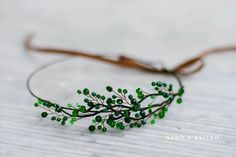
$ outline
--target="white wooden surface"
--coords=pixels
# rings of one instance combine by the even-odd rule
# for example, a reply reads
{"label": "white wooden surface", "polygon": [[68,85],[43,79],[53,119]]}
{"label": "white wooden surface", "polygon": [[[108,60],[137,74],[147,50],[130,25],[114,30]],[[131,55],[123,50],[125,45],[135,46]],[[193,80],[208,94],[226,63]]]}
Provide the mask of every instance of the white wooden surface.
{"label": "white wooden surface", "polygon": [[[184,59],[192,56],[201,50],[217,45],[236,44],[236,0],[200,0],[196,1],[182,0],[178,1],[160,0],[74,0],[67,1],[63,0],[0,0],[0,7],[0,112],[0,157],[14,156],[55,157],[61,156],[66,157],[83,157],[92,156],[96,157],[117,156],[151,156],[155,157],[166,156],[236,156],[236,82],[236,56],[232,53],[209,57],[206,68],[199,74],[183,79],[186,87],[186,92],[183,105],[173,105],[166,118],[155,125],[149,125],[140,129],[134,129],[123,132],[112,131],[105,134],[96,133],[92,134],[86,130],[87,121],[83,121],[77,126],[70,126],[62,127],[47,120],[42,120],[39,115],[39,111],[33,107],[33,99],[26,90],[25,83],[27,76],[37,67],[59,57],[37,54],[28,54],[23,45],[24,37],[31,32],[37,33],[35,43],[45,45],[103,52],[110,55],[115,55],[120,52],[154,62],[160,60],[171,67]],[[104,71],[104,75],[98,74],[96,63],[91,63],[92,67],[85,61],[77,60],[65,65],[59,65],[44,75],[50,78],[39,76],[34,81],[34,89],[41,95],[63,103],[74,97],[73,92],[77,87],[92,86],[97,90],[102,89],[107,83],[111,83],[115,86],[134,88],[138,85],[145,87],[152,79],[165,79],[171,82],[171,78],[149,75],[142,75],[138,73],[105,66],[100,66]],[[219,139],[211,140],[169,140],[164,137],[177,135],[188,136],[215,136]],[[78,68],[72,67],[77,64]],[[96,73],[96,77],[91,75]]]}

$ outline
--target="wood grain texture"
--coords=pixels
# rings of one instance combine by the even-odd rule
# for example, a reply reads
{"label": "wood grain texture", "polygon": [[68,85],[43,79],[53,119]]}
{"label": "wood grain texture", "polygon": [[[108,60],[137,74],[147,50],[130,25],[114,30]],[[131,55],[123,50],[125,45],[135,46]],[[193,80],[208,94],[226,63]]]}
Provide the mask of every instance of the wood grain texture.
{"label": "wood grain texture", "polygon": [[[37,54],[30,54],[23,48],[23,41],[28,33],[36,33],[35,43],[45,45],[102,52],[111,56],[121,53],[131,56],[136,55],[155,64],[159,60],[171,67],[186,58],[190,57],[207,48],[228,44],[236,44],[236,0],[202,0],[194,1],[182,0],[178,1],[162,0],[120,0],[72,0],[68,1],[62,0],[25,0],[21,1],[15,0],[0,0],[0,7],[0,136],[0,157],[7,157],[59,157],[102,157],[115,156],[142,157],[147,156],[151,157],[174,156],[225,156],[232,157],[236,156],[236,82],[236,55],[232,53],[213,56],[208,58],[206,68],[198,74],[183,79],[186,89],[183,105],[173,105],[170,109],[166,118],[155,125],[148,125],[139,129],[132,129],[122,132],[112,131],[105,134],[95,133],[91,134],[87,130],[88,120],[82,121],[76,126],[60,126],[48,120],[42,120],[39,115],[39,111],[33,107],[34,100],[28,93],[25,85],[27,77],[34,69],[47,62],[63,57]],[[107,84],[114,82],[117,87],[124,86],[130,89],[136,88],[139,84],[145,88],[151,79],[163,79],[170,82],[174,80],[162,76],[146,75],[136,72],[90,63],[79,59],[71,62],[65,66],[63,64],[40,76],[34,82],[34,88],[43,96],[65,103],[72,100],[74,96],[72,92],[78,87],[91,86],[97,90],[102,89]],[[187,137],[202,136],[215,136],[219,139],[211,140],[169,140],[165,137],[177,135]],[[104,75],[97,71],[98,66],[103,69]],[[74,64],[77,68],[72,70]]]}

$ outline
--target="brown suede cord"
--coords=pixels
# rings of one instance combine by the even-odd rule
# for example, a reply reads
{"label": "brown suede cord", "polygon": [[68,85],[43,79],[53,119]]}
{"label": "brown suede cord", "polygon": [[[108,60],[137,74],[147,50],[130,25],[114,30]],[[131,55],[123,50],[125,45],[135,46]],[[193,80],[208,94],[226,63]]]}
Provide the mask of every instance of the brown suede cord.
{"label": "brown suede cord", "polygon": [[217,53],[222,53],[232,51],[236,52],[236,46],[231,46],[219,47],[206,50],[201,52],[196,56],[185,61],[184,61],[172,69],[166,69],[165,67],[159,68],[157,68],[151,65],[138,60],[127,57],[122,55],[116,58],[117,59],[112,59],[106,56],[92,54],[88,52],[80,51],[69,50],[65,49],[61,49],[46,47],[35,46],[32,42],[33,36],[31,35],[29,36],[28,36],[25,42],[25,45],[27,49],[44,53],[59,54],[76,57],[76,56],[81,57],[93,59],[99,61],[108,63],[124,67],[132,68],[136,69],[153,73],[171,74],[182,75],[191,75],[201,70],[204,66],[204,58],[209,55]]}

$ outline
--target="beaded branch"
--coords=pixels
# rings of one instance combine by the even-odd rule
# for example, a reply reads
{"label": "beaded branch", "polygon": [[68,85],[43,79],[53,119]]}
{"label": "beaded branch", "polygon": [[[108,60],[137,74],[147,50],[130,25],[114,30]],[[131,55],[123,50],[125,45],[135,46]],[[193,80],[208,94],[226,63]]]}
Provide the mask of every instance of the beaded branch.
{"label": "beaded branch", "polygon": [[[211,49],[203,52],[198,56],[183,63],[171,70],[164,68],[159,69],[143,62],[126,57],[120,56],[116,61],[103,56],[90,54],[86,52],[48,48],[37,47],[31,44],[32,37],[29,37],[26,41],[26,47],[31,50],[36,50],[41,52],[61,54],[73,56],[80,56],[125,67],[134,68],[148,72],[172,75],[178,81],[179,88],[175,92],[172,84],[168,84],[160,81],[153,81],[150,85],[151,92],[147,92],[140,88],[136,88],[136,94],[132,94],[126,89],[119,88],[115,89],[111,86],[107,86],[106,90],[109,96],[105,96],[104,94],[95,92],[87,88],[77,90],[77,95],[83,98],[83,102],[79,102],[75,104],[68,103],[66,107],[42,98],[36,95],[30,88],[30,82],[34,75],[39,72],[58,62],[48,64],[34,71],[29,77],[27,81],[27,87],[32,96],[34,96],[37,100],[34,105],[39,108],[44,109],[40,116],[44,118],[49,117],[52,121],[56,121],[62,125],[69,124],[74,124],[81,119],[90,117],[92,121],[88,128],[91,131],[99,130],[106,133],[107,128],[116,128],[122,130],[126,128],[140,127],[144,125],[148,122],[154,124],[159,119],[163,119],[169,107],[175,100],[177,104],[182,104],[182,97],[184,93],[184,88],[178,75],[187,75],[192,74],[202,69],[204,64],[203,59],[206,55],[213,53],[227,51],[236,50],[236,47],[227,47]],[[190,71],[186,72],[186,69],[193,65],[198,64],[199,65]]]}

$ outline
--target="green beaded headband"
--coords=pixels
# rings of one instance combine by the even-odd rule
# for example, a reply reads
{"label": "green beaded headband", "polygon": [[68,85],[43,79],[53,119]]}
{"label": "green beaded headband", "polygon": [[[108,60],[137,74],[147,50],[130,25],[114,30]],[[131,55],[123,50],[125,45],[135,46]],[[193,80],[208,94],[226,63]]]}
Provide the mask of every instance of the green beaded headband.
{"label": "green beaded headband", "polygon": [[[154,73],[159,73],[171,75],[177,80],[179,87],[177,91],[172,90],[174,85],[159,81],[152,81],[149,88],[153,89],[151,93],[138,88],[136,90],[136,94],[129,93],[127,89],[120,88],[116,89],[110,86],[105,87],[110,96],[105,96],[104,94],[91,91],[87,87],[81,90],[77,90],[77,94],[83,98],[83,102],[80,102],[75,105],[70,103],[64,106],[58,104],[42,98],[33,93],[30,87],[30,82],[34,75],[39,72],[58,62],[48,64],[34,71],[29,77],[27,81],[27,87],[32,96],[34,96],[37,100],[34,105],[39,108],[44,109],[40,116],[46,119],[46,117],[63,125],[68,124],[76,124],[77,121],[86,118],[92,118],[92,122],[88,127],[89,131],[99,130],[103,132],[106,132],[108,128],[116,128],[122,130],[129,127],[129,128],[140,127],[148,123],[154,124],[157,119],[163,119],[168,110],[169,107],[175,100],[177,104],[182,104],[182,97],[184,93],[184,88],[178,75],[186,75],[194,73],[200,70],[203,66],[203,57],[215,51],[211,51],[205,52],[200,55],[181,64],[171,71],[164,68],[158,69],[142,62],[122,56],[115,60],[109,59],[103,56],[95,55],[79,51],[64,50],[58,49],[36,47],[31,44],[31,38],[28,38],[26,45],[28,49],[35,50],[42,52],[58,53],[73,56],[80,56],[114,64],[131,68],[135,68],[141,70]],[[196,63],[200,63],[196,68],[188,72],[183,71]],[[222,51],[235,50],[235,47],[228,47],[226,49],[218,48]]]}

